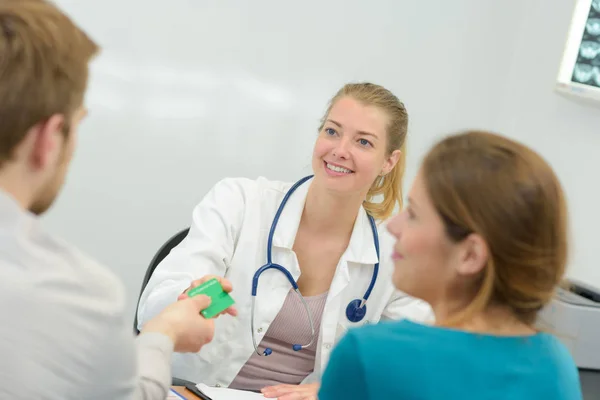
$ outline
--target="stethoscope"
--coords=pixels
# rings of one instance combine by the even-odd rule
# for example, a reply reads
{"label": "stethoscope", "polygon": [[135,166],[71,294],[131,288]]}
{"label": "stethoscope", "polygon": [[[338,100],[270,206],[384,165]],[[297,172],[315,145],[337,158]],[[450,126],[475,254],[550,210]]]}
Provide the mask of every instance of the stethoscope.
{"label": "stethoscope", "polygon": [[[295,344],[292,347],[294,351],[299,351],[312,345],[315,339],[315,332],[313,320],[310,310],[304,298],[301,294],[297,284],[289,271],[285,267],[272,262],[272,242],[275,230],[280,216],[289,198],[297,188],[314,175],[310,175],[301,179],[290,188],[284,197],[276,213],[271,226],[268,238],[267,249],[267,263],[258,269],[253,276],[252,286],[251,317],[251,331],[253,344],[257,354],[261,356],[269,356],[272,352],[272,348],[266,348],[263,353],[259,352],[255,337],[254,320],[255,301],[257,292],[259,276],[268,269],[276,269],[285,275],[296,293],[300,298],[309,320],[311,331],[311,339],[309,343],[305,345]],[[377,280],[379,266],[379,262],[375,263],[371,281],[362,299],[357,299],[353,300],[347,305],[346,312],[346,316],[349,321],[355,323],[359,322],[364,318],[367,308],[366,303]],[[378,259],[379,261],[379,240],[376,225],[373,217],[368,215],[373,235],[374,243]]]}

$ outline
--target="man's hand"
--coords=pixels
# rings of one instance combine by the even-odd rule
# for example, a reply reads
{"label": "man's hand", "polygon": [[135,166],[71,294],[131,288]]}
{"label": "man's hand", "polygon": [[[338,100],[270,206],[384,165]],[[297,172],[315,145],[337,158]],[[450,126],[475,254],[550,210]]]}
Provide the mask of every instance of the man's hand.
{"label": "man's hand", "polygon": [[274,386],[266,387],[261,390],[262,394],[267,398],[275,398],[279,400],[317,400],[318,391],[320,387],[318,383],[311,383],[313,384],[290,385],[283,384]]}
{"label": "man's hand", "polygon": [[[217,279],[225,292],[230,293],[232,290],[232,285],[230,281],[225,278],[219,276],[213,275],[207,275],[199,279],[194,280],[186,290],[178,296],[178,300],[180,300],[188,298],[187,293],[191,289],[200,285],[212,279]],[[228,314],[232,316],[237,316],[237,310],[235,306],[231,306],[218,315]]]}
{"label": "man's hand", "polygon": [[196,352],[200,351],[201,347],[208,343],[213,339],[214,331],[214,321],[211,319],[206,319],[199,313],[210,305],[211,301],[209,296],[199,295],[192,298],[187,298],[169,305],[158,315],[147,323],[142,329],[141,334],[153,332],[165,334],[173,340],[175,352]]}

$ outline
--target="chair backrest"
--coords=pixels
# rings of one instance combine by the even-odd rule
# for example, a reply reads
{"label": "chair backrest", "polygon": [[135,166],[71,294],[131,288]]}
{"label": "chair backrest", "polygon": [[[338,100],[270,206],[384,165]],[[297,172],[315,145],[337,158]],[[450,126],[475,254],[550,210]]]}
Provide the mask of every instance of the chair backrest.
{"label": "chair backrest", "polygon": [[136,335],[139,334],[139,330],[137,329],[138,321],[138,315],[137,311],[139,304],[139,300],[144,290],[154,271],[158,265],[169,253],[172,249],[182,242],[189,232],[189,228],[186,228],[177,233],[167,240],[161,247],[154,256],[148,267],[142,283],[141,289],[138,298],[138,304],[136,305],[136,309],[134,323],[134,332]]}

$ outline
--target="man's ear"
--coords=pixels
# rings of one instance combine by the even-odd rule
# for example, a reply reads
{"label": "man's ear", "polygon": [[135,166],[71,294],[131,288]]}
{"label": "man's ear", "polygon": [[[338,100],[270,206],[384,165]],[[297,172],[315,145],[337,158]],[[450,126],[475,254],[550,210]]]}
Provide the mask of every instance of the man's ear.
{"label": "man's ear", "polygon": [[402,154],[401,150],[394,150],[387,158],[382,169],[382,171],[381,175],[387,175],[395,166],[399,160]]}
{"label": "man's ear", "polygon": [[468,276],[468,275],[472,276],[477,274],[483,270],[488,261],[489,255],[489,251],[488,246],[484,239],[480,235],[473,233],[468,236],[460,245],[459,263],[457,269],[458,274]]}
{"label": "man's ear", "polygon": [[65,139],[63,132],[65,125],[65,120],[63,115],[59,114],[55,114],[44,121],[40,122],[30,129],[29,135],[33,135],[33,148],[31,154],[31,160],[36,168],[43,168],[50,164],[55,162],[59,155]]}

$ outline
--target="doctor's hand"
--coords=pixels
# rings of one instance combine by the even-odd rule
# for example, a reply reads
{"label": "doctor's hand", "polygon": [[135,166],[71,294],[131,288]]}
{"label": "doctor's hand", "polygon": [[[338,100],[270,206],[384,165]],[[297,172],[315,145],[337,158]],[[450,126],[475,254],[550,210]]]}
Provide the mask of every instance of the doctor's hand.
{"label": "doctor's hand", "polygon": [[152,332],[166,335],[174,342],[174,352],[198,352],[202,347],[213,339],[214,333],[214,321],[211,319],[206,319],[199,313],[210,305],[211,301],[210,297],[203,295],[199,295],[191,298],[187,298],[181,301],[171,304],[155,317],[146,323],[141,332],[141,335]]}
{"label": "doctor's hand", "polygon": [[317,397],[319,389],[319,383],[313,383],[311,384],[289,385],[284,384],[266,387],[261,390],[262,394],[267,398],[274,398],[280,400],[317,400]]}
{"label": "doctor's hand", "polygon": [[[179,295],[177,300],[182,300],[188,298],[187,293],[189,290],[202,284],[212,279],[217,279],[225,292],[229,293],[233,290],[231,282],[227,279],[223,277],[215,275],[207,275],[199,279],[194,280],[186,290]],[[235,306],[231,306],[218,315],[228,314],[232,316],[237,316],[237,310]]]}

